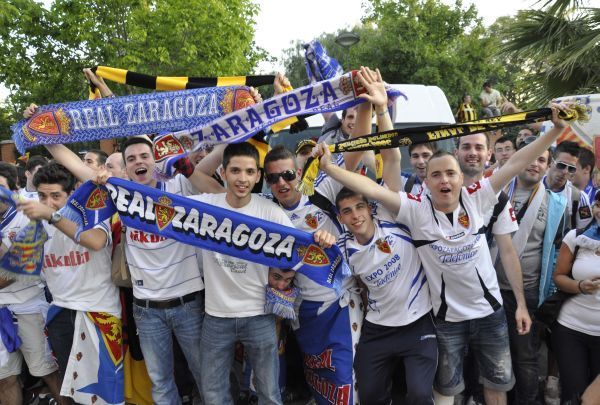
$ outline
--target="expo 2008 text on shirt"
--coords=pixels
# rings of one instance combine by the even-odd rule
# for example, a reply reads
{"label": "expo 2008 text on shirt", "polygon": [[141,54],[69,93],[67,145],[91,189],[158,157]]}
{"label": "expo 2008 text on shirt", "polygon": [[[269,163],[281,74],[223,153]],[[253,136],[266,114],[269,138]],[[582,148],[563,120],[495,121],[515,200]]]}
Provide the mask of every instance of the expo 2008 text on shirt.
{"label": "expo 2008 text on shirt", "polygon": [[390,214],[378,205],[374,217],[375,232],[371,240],[366,245],[361,245],[350,232],[346,232],[339,238],[338,244],[346,257],[354,275],[358,275],[368,289],[368,311],[366,317],[367,321],[375,324],[393,327],[407,325],[422,317],[431,310],[431,304],[426,276],[416,250],[413,245],[411,236],[407,229],[404,225],[396,223]]}
{"label": "expo 2008 text on shirt", "polygon": [[466,187],[462,187],[459,203],[451,216],[452,222],[447,215],[435,209],[429,195],[415,196],[400,192],[401,206],[396,221],[408,225],[424,267],[429,284],[434,312],[437,316],[445,320],[454,322],[485,317],[501,307],[502,302],[497,279],[484,233],[484,217],[497,202],[497,197],[487,178]]}

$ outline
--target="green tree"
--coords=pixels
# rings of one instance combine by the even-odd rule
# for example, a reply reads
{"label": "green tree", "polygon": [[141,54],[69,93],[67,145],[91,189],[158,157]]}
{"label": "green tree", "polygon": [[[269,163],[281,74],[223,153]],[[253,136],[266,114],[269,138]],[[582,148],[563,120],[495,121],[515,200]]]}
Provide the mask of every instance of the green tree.
{"label": "green tree", "polygon": [[513,23],[505,26],[502,32],[506,39],[501,48],[504,58],[522,58],[526,71],[523,79],[525,84],[524,91],[529,101],[537,104],[546,103],[549,99],[566,95],[593,93],[600,91],[600,8],[582,7],[583,2],[579,0],[551,0],[543,4],[541,10],[528,10],[520,11]]}
{"label": "green tree", "polygon": [[[503,66],[493,63],[494,39],[487,33],[478,16],[475,6],[464,7],[460,1],[451,6],[436,0],[370,0],[361,24],[352,30],[361,37],[360,43],[348,48],[343,48],[333,42],[338,33],[324,33],[318,38],[332,56],[338,59],[345,70],[355,69],[362,65],[379,68],[386,82],[397,83],[435,85],[443,89],[451,105],[455,105],[465,91],[475,96],[480,92],[483,81],[492,76],[498,76]],[[301,61],[303,53],[297,44],[286,51],[285,70],[295,86],[306,83],[306,75]]]}
{"label": "green tree", "polygon": [[[10,91],[8,102],[14,120],[18,119],[24,106],[33,101],[44,104],[87,98],[87,88],[81,68],[97,65],[106,65],[156,75],[199,76],[244,75],[250,73],[265,53],[253,44],[254,31],[253,22],[259,8],[250,0],[99,0],[55,0],[48,10],[33,0],[3,0],[0,11],[0,80]],[[110,84],[119,94],[142,91]]]}

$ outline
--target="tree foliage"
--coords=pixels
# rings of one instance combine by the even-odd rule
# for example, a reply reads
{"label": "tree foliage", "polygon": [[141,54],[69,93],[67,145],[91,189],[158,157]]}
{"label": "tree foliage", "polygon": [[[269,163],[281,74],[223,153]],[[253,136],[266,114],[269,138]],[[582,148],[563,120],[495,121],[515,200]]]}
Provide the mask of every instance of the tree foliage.
{"label": "tree foliage", "polygon": [[[339,32],[325,33],[318,38],[332,56],[338,59],[345,70],[355,69],[363,65],[379,68],[386,82],[395,83],[436,85],[443,89],[452,105],[458,102],[464,92],[475,96],[479,94],[483,82],[490,77],[497,77],[502,67],[492,61],[495,41],[486,31],[474,5],[465,8],[459,0],[453,5],[445,4],[438,0],[370,0],[361,24],[351,30],[361,37],[359,44],[344,49],[333,41]],[[286,72],[296,86],[307,82],[302,61],[303,51],[298,43],[286,52]]]}
{"label": "tree foliage", "polygon": [[541,10],[526,10],[520,11],[513,23],[505,26],[501,33],[506,39],[501,48],[503,56],[509,58],[522,58],[526,71],[523,79],[526,84],[524,91],[533,103],[542,103],[552,98],[568,95],[600,92],[600,8],[581,7],[582,2],[578,0],[551,0],[546,2]]}
{"label": "tree foliage", "polygon": [[[86,84],[81,73],[82,68],[97,65],[107,65],[156,75],[199,76],[242,75],[249,74],[265,53],[254,45],[254,18],[258,11],[257,6],[250,0],[57,0],[47,9],[33,0],[3,0],[0,11],[0,80],[10,91],[8,103],[15,120],[24,106],[33,101],[39,104],[45,104],[81,99],[87,96]],[[120,88],[117,93],[140,91],[132,88]]]}

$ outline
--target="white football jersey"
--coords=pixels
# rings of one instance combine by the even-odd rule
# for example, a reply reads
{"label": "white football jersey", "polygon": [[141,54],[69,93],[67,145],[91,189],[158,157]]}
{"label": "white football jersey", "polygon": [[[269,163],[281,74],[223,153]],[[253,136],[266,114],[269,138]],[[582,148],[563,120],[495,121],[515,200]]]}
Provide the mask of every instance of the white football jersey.
{"label": "white football jersey", "polygon": [[361,245],[349,231],[340,237],[338,244],[346,257],[353,274],[357,275],[368,288],[368,311],[365,319],[372,323],[387,326],[401,326],[409,324],[420,318],[431,310],[431,303],[426,275],[417,252],[412,243],[412,239],[406,226],[396,223],[388,212],[379,206],[378,215],[374,217],[375,231],[373,238],[365,245]]}
{"label": "white football jersey", "polygon": [[434,209],[429,195],[415,196],[400,192],[401,205],[397,221],[405,224],[409,227],[427,275],[435,315],[443,319],[454,322],[485,317],[501,307],[502,301],[495,272],[484,233],[484,216],[498,200],[487,178],[461,189],[460,203],[452,214],[452,224],[446,214]]}
{"label": "white football jersey", "polygon": [[[204,285],[198,263],[198,257],[200,250],[193,246],[137,229],[126,228],[127,243],[125,253],[131,274],[133,287],[133,293],[136,298],[161,301],[177,298],[204,289]],[[185,177],[179,175],[165,183],[158,183],[156,186],[167,192],[185,196],[192,189],[185,186],[190,184]]]}
{"label": "white football jersey", "polygon": [[111,274],[111,262],[112,242],[109,222],[107,220],[97,225],[93,229],[100,229],[107,234],[107,245],[98,251],[90,250],[78,244],[51,225],[47,227],[49,238],[44,247],[44,262],[43,273],[53,298],[53,304],[64,308],[81,311],[105,312],[121,317],[121,308],[118,288],[112,283]]}

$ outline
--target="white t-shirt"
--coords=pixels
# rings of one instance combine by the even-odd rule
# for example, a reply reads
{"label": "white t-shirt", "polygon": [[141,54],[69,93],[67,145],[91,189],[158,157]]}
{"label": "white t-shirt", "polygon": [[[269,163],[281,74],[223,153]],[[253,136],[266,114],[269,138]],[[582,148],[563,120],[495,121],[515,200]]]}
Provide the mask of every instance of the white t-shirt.
{"label": "white t-shirt", "polygon": [[487,104],[488,107],[498,107],[502,98],[502,97],[498,90],[494,89],[492,89],[490,93],[489,93],[484,90],[480,93],[480,99]]}
{"label": "white t-shirt", "polygon": [[[20,314],[34,314],[47,307],[44,291],[44,284],[39,280],[34,281],[17,281],[0,290],[0,307],[6,305],[13,313]],[[2,229],[2,242],[6,247],[10,247],[17,233],[29,223],[29,219],[21,212],[16,212],[14,216],[9,221]],[[10,216],[15,211],[12,209],[8,209],[4,217]]]}
{"label": "white t-shirt", "polygon": [[[268,266],[240,259],[227,255],[211,251],[203,250],[204,281],[206,285],[205,305],[206,313],[212,316],[227,318],[249,317],[264,314],[265,296],[265,287],[268,282]],[[246,206],[239,208],[233,208],[227,203],[225,193],[219,194],[206,194],[189,197],[199,201],[256,218],[292,227],[292,223],[278,205],[259,195],[253,194],[251,200]]]}
{"label": "white t-shirt", "polygon": [[111,261],[112,241],[109,223],[107,220],[93,227],[105,232],[107,236],[107,245],[98,251],[90,250],[78,244],[52,226],[47,227],[49,238],[45,245],[43,274],[53,298],[53,304],[64,308],[82,311],[106,312],[121,318],[121,308],[118,289],[111,281]]}
{"label": "white t-shirt", "polygon": [[[204,285],[198,264],[200,249],[190,245],[181,243],[158,235],[131,228],[127,228],[126,232],[127,242],[125,253],[131,274],[133,287],[133,294],[138,299],[142,299],[162,301],[180,297],[204,289]],[[156,184],[164,191],[184,196],[193,191],[189,182],[184,176],[179,175],[165,183]]]}
{"label": "white t-shirt", "polygon": [[[596,336],[600,336],[600,319],[598,315],[600,312],[600,290],[596,290],[595,294],[578,294],[564,302],[557,320],[561,325],[585,334]],[[581,280],[600,277],[600,242],[593,241],[594,246],[587,247],[581,246],[578,250],[577,255],[572,267],[572,276],[576,281]],[[576,230],[572,230],[563,238],[562,242],[566,244],[571,252],[574,252],[577,241]],[[579,238],[583,238],[580,234]]]}
{"label": "white t-shirt", "polygon": [[339,238],[338,244],[346,256],[353,274],[358,275],[368,289],[368,310],[366,318],[369,322],[386,326],[401,326],[409,324],[420,318],[431,310],[431,303],[426,275],[407,228],[403,225],[397,224],[385,209],[378,208],[379,215],[374,218],[375,226],[375,233],[369,244],[361,245],[350,232],[346,232]]}
{"label": "white t-shirt", "polygon": [[396,222],[408,225],[426,273],[431,293],[431,298],[435,314],[445,320],[455,322],[485,317],[499,308],[502,302],[495,271],[491,259],[484,233],[481,232],[484,226],[484,214],[491,209],[498,200],[487,178],[461,189],[461,200],[453,214],[453,224],[445,214],[433,208],[430,195],[414,196],[400,192],[401,206]]}

